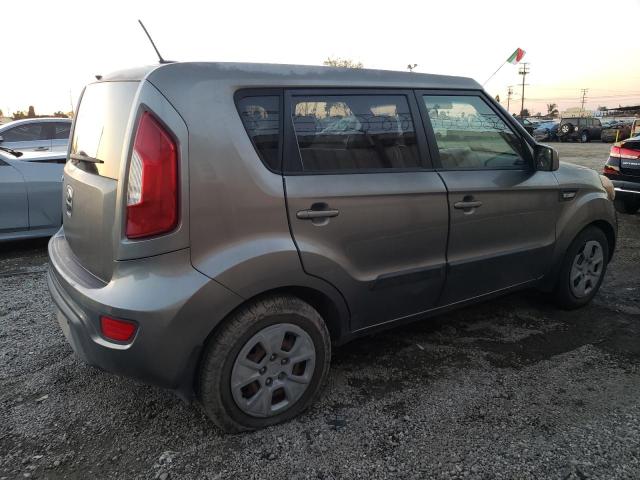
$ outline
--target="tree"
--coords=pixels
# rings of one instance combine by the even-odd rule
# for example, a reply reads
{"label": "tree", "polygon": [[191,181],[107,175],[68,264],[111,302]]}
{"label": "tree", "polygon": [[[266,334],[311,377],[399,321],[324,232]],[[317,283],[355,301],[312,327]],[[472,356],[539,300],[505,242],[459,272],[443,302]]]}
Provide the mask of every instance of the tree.
{"label": "tree", "polygon": [[500,102],[500,97],[498,93],[495,98],[495,99],[499,104]]}
{"label": "tree", "polygon": [[15,111],[12,117],[15,121],[16,120],[27,118],[27,115],[22,111]]}
{"label": "tree", "polygon": [[536,115],[536,117],[541,117],[542,115],[542,113],[541,112],[537,112]]}
{"label": "tree", "polygon": [[351,68],[363,68],[363,64],[360,62],[356,62],[350,59],[345,59],[337,57],[336,58],[328,57],[323,63],[323,65],[332,67]]}
{"label": "tree", "polygon": [[601,111],[604,112],[608,110],[606,106],[598,106],[597,111]]}
{"label": "tree", "polygon": [[35,118],[36,116],[35,110],[33,106],[29,106],[28,111],[27,117],[30,118]]}
{"label": "tree", "polygon": [[557,104],[553,103],[549,103],[551,104],[547,104],[547,114],[553,117],[557,116],[559,113],[559,112],[557,108]]}
{"label": "tree", "polygon": [[521,115],[519,116],[523,117],[527,117],[530,116],[530,112],[526,108],[521,111]]}
{"label": "tree", "polygon": [[4,115],[2,110],[0,108],[0,117],[3,117]]}
{"label": "tree", "polygon": [[61,111],[57,111],[53,113],[54,118],[55,117],[62,118],[68,118],[68,115]]}

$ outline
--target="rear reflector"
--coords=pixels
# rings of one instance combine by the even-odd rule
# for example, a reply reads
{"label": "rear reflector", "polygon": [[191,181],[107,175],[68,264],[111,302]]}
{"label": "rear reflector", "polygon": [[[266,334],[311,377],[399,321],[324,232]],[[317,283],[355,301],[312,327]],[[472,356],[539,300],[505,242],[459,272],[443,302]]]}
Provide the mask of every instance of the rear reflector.
{"label": "rear reflector", "polygon": [[145,112],[140,118],[135,139],[129,170],[127,192],[127,213],[126,236],[130,238],[141,238],[171,232],[178,225],[178,172],[176,143],[162,125],[149,112]]}
{"label": "rear reflector", "polygon": [[134,337],[137,327],[135,323],[128,321],[115,319],[105,316],[100,316],[101,333],[106,339],[124,342],[131,340]]}

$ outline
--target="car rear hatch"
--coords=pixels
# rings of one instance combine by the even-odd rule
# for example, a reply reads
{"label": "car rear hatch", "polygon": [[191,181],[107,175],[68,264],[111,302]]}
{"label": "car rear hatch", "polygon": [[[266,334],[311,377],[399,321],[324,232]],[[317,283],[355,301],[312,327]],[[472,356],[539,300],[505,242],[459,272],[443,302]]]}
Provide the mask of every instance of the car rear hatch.
{"label": "car rear hatch", "polygon": [[157,89],[146,80],[110,80],[89,84],[82,95],[73,129],[69,153],[69,160],[65,166],[63,186],[63,227],[66,240],[78,263],[86,270],[104,282],[109,282],[114,272],[115,262],[156,255],[188,247],[187,200],[184,194],[189,187],[178,182],[188,182],[187,161],[188,136],[186,126],[179,115]]}
{"label": "car rear hatch", "polygon": [[106,282],[111,276],[115,245],[113,236],[120,234],[116,224],[117,210],[117,188],[121,173],[121,164],[126,161],[128,142],[128,128],[135,97],[140,85],[138,81],[121,82],[101,82],[88,85],[83,94],[77,114],[70,147],[70,160],[65,167],[63,190],[63,225],[66,239],[76,257],[84,268]]}

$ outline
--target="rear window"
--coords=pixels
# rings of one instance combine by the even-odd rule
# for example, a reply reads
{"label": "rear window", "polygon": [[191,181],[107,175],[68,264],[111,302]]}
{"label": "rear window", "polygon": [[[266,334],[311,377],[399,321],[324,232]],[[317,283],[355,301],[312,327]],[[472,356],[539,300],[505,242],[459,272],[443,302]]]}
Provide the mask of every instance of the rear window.
{"label": "rear window", "polygon": [[87,164],[86,170],[99,175],[118,179],[123,146],[125,142],[125,133],[133,101],[140,82],[104,82],[87,85],[83,95],[77,115],[72,141],[71,154],[82,155],[95,158],[103,162]]}

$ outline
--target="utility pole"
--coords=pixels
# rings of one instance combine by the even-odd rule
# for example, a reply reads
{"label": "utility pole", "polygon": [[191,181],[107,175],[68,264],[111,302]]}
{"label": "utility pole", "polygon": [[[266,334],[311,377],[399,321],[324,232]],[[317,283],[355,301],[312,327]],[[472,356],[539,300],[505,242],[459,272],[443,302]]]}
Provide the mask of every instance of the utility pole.
{"label": "utility pole", "polygon": [[510,101],[513,94],[513,86],[508,86],[507,106],[507,110],[509,113]]}
{"label": "utility pole", "polygon": [[525,96],[524,94],[525,86],[529,84],[525,84],[525,79],[527,74],[530,73],[529,66],[528,68],[529,63],[525,62],[523,62],[520,68],[518,73],[523,76],[522,77],[522,91],[521,106],[520,115],[521,119],[523,117],[524,105]]}
{"label": "utility pole", "polygon": [[586,97],[588,90],[587,88],[582,88],[584,89],[581,89],[582,94],[581,105],[581,111],[580,115],[583,116],[584,112],[584,105]]}

